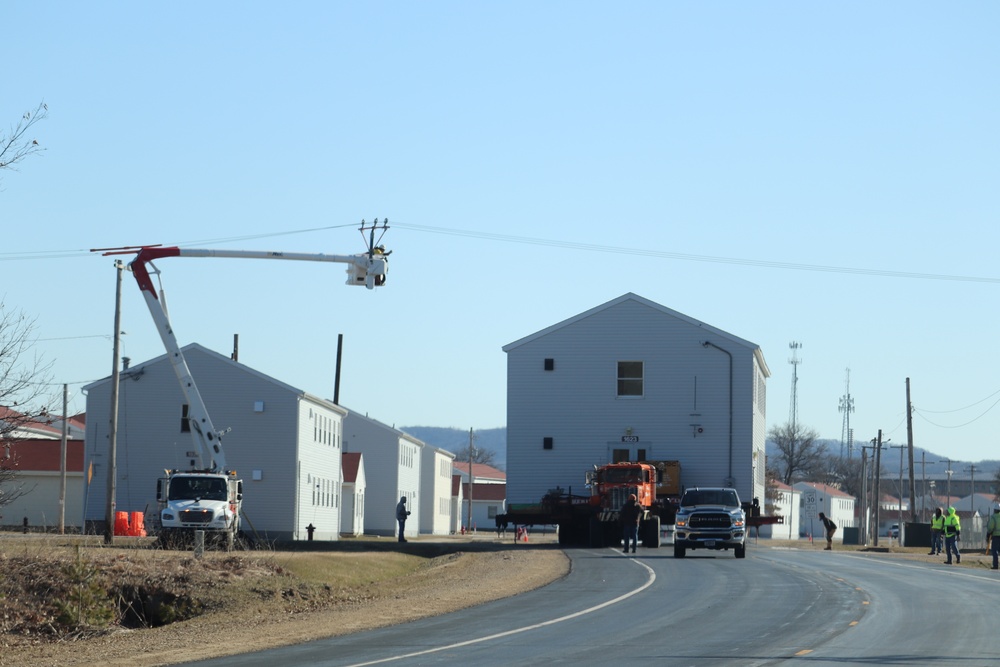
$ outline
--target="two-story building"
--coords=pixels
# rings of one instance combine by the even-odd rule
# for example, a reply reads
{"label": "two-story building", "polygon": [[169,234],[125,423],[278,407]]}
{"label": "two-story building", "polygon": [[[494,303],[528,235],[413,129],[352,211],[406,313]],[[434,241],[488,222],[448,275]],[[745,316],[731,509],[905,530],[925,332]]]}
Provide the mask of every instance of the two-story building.
{"label": "two-story building", "polygon": [[682,486],[734,486],[744,501],[765,497],[766,381],[770,373],[758,345],[637,295],[629,293],[504,346],[507,357],[507,504],[536,503],[555,486],[583,494],[586,472],[596,465],[625,460],[679,460]]}

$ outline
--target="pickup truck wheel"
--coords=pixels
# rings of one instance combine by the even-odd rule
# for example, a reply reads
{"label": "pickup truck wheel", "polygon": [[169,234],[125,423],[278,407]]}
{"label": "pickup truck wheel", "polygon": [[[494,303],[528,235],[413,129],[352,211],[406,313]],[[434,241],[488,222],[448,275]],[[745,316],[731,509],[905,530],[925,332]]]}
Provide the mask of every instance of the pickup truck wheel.
{"label": "pickup truck wheel", "polygon": [[684,547],[674,545],[674,558],[684,558],[686,551]]}
{"label": "pickup truck wheel", "polygon": [[745,545],[740,545],[735,547],[735,558],[745,558],[746,553],[745,549]]}

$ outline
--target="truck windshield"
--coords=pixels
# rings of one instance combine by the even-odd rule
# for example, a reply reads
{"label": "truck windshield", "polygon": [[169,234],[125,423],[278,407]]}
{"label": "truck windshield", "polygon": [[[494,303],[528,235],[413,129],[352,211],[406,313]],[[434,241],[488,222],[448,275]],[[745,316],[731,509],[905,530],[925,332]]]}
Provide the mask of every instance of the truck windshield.
{"label": "truck windshield", "polygon": [[634,467],[636,468],[611,468],[603,471],[603,482],[610,484],[618,484],[635,483],[643,480],[642,468]]}
{"label": "truck windshield", "polygon": [[196,499],[213,500],[227,500],[226,483],[222,478],[177,477],[170,481],[169,500],[192,500]]}
{"label": "truck windshield", "polygon": [[685,506],[706,505],[719,505],[732,507],[739,505],[735,491],[730,490],[717,489],[715,490],[693,490],[686,493],[681,504]]}

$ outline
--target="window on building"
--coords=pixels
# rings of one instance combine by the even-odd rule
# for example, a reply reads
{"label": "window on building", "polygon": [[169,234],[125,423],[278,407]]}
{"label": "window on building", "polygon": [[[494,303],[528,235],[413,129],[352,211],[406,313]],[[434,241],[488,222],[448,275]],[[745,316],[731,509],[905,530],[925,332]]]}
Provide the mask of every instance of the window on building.
{"label": "window on building", "polygon": [[189,413],[189,404],[182,404],[182,411],[181,432],[190,432]]}
{"label": "window on building", "polygon": [[618,361],[617,384],[617,395],[620,397],[639,397],[643,396],[643,362],[639,361]]}

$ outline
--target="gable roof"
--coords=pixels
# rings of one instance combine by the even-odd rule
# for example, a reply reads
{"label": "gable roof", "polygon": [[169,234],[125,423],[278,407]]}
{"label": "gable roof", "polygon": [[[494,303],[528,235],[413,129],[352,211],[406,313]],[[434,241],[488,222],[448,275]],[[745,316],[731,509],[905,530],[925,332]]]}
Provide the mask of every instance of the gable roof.
{"label": "gable roof", "polygon": [[680,320],[744,347],[753,351],[765,376],[769,377],[770,373],[760,349],[758,345],[659,304],[630,292],[619,297],[508,344],[502,347],[503,352],[509,352],[523,345],[543,337],[553,332],[581,321],[603,311],[608,310],[628,301],[639,303],[657,311]]}
{"label": "gable roof", "polygon": [[[342,413],[346,414],[346,409],[334,403],[330,400],[316,396],[265,374],[249,366],[201,345],[197,343],[191,343],[181,348],[183,354],[187,357],[192,353],[199,353],[217,361],[231,366],[262,380],[279,387],[295,395],[329,406]],[[122,377],[140,376],[144,371],[145,367],[161,363],[169,363],[168,354],[165,353],[156,357],[131,366],[121,373]],[[110,383],[112,377],[107,376],[82,387],[85,392],[101,385]]]}
{"label": "gable roof", "polygon": [[5,406],[0,406],[0,422],[6,422],[13,425],[12,433],[8,437],[12,439],[24,439],[13,436],[13,433],[21,432],[38,436],[61,438],[61,428],[57,428],[52,425],[53,420],[59,421],[62,417],[51,417],[43,422]]}
{"label": "gable roof", "polygon": [[[479,463],[472,463],[472,474],[473,478],[480,478],[499,479],[506,480],[506,473],[491,466]],[[469,475],[469,462],[453,462],[453,470],[462,475]]]}
{"label": "gable roof", "polygon": [[803,486],[812,488],[825,494],[829,497],[835,497],[856,500],[854,497],[834,487],[822,483],[812,482],[799,482],[792,486],[801,490]]}
{"label": "gable roof", "polygon": [[343,452],[342,457],[342,472],[345,483],[356,483],[362,454],[358,452]]}

